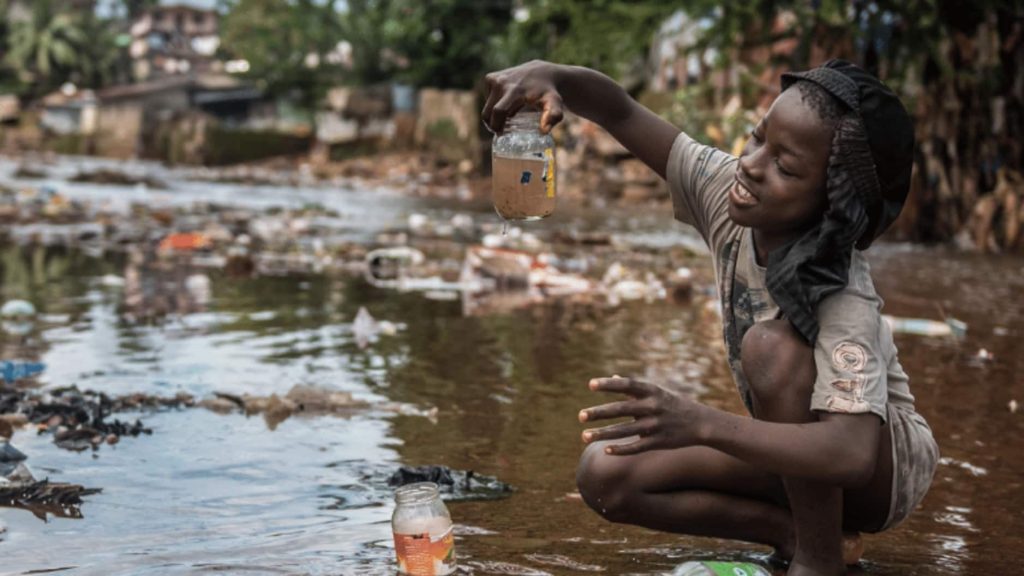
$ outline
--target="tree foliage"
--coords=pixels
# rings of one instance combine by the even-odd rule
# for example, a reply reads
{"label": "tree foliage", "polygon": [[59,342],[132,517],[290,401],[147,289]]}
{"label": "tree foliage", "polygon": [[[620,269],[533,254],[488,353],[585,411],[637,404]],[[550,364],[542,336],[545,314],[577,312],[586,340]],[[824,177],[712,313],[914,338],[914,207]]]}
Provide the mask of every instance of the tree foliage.
{"label": "tree foliage", "polygon": [[[905,235],[918,240],[944,240],[968,229],[977,246],[1010,248],[1024,246],[1024,235],[1017,234],[1024,215],[1018,216],[1017,203],[1024,202],[1024,192],[1010,193],[1024,168],[1024,82],[1024,3],[1020,0],[854,0],[818,0],[809,3],[797,0],[760,0],[744,3],[726,3],[717,8],[702,0],[695,4],[714,16],[699,48],[715,48],[721,55],[720,66],[739,73],[732,75],[764,80],[763,71],[807,68],[833,56],[847,58],[874,72],[897,91],[915,118],[918,148],[914,187],[903,221]],[[776,50],[785,41],[795,42],[794,49]]]}
{"label": "tree foliage", "polygon": [[493,63],[503,67],[534,58],[543,58],[565,63],[596,68],[622,81],[639,80],[638,70],[642,68],[655,33],[665,18],[681,8],[676,3],[653,0],[528,0],[521,3],[518,17],[506,35],[495,45],[499,50]]}
{"label": "tree foliage", "polygon": [[[0,51],[3,55],[0,76],[4,84],[27,96],[39,96],[66,82],[72,82],[84,87],[99,87],[115,78],[119,69],[126,66],[121,49],[116,45],[116,32],[109,22],[99,19],[92,10],[76,8],[58,0],[37,0],[29,4],[28,18],[11,21],[5,18],[0,31]],[[9,3],[0,1],[0,9],[6,16]]]}
{"label": "tree foliage", "polygon": [[351,0],[342,18],[344,38],[353,46],[353,79],[369,84],[390,77],[418,86],[434,86],[444,88],[471,88],[490,63],[493,39],[506,31],[512,18],[513,0]]}
{"label": "tree foliage", "polygon": [[221,28],[221,51],[223,56],[247,60],[250,65],[248,75],[271,94],[285,94],[296,93],[303,104],[312,105],[324,87],[336,73],[326,62],[325,55],[333,49],[341,37],[338,16],[334,0],[323,1],[305,0],[232,0],[226,3],[226,11]]}

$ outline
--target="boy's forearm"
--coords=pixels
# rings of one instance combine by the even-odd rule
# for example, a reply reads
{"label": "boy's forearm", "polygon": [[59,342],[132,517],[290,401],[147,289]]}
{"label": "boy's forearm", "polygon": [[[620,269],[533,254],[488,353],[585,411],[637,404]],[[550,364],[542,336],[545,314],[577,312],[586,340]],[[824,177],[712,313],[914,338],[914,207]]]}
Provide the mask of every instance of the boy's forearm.
{"label": "boy's forearm", "polygon": [[606,128],[620,123],[630,112],[630,106],[637,104],[620,85],[607,76],[597,71],[584,67],[565,65],[556,65],[555,83],[566,107],[574,113]]}
{"label": "boy's forearm", "polygon": [[876,459],[879,434],[878,418],[872,415],[842,415],[847,419],[814,422],[802,424],[776,423],[739,416],[712,409],[701,432],[705,445],[729,454],[767,471],[785,477],[796,477],[848,487],[856,487],[871,479]]}
{"label": "boy's forearm", "polygon": [[665,177],[668,158],[679,129],[638,103],[616,82],[602,73],[586,68],[574,66],[556,65],[555,83],[565,105],[572,112],[601,126],[606,130],[628,150],[645,163],[663,178]]}

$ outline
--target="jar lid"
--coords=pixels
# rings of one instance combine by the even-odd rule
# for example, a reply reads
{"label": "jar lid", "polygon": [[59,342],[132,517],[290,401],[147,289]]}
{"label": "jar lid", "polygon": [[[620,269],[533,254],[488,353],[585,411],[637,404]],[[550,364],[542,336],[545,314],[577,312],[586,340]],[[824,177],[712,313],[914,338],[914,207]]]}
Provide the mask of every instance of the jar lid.
{"label": "jar lid", "polygon": [[534,130],[539,129],[541,118],[541,111],[531,106],[522,108],[514,115],[507,120],[508,128],[514,130]]}
{"label": "jar lid", "polygon": [[396,488],[394,497],[397,503],[402,504],[420,503],[439,498],[440,493],[438,484],[431,482],[417,482]]}

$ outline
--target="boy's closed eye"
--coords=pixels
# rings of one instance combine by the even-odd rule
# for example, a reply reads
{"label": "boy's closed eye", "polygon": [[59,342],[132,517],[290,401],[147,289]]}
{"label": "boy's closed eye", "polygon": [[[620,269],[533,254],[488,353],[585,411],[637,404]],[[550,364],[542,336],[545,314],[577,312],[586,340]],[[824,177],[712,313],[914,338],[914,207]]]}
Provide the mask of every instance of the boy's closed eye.
{"label": "boy's closed eye", "polygon": [[781,162],[780,158],[776,156],[775,163],[781,175],[788,178],[794,178],[798,175],[786,169],[786,168]]}
{"label": "boy's closed eye", "polygon": [[[773,157],[773,162],[781,176],[788,178],[799,178],[800,174],[791,167],[784,165],[780,156],[777,155]],[[756,126],[750,133],[750,137],[756,144],[760,145],[765,143],[765,138],[763,134],[763,123]]]}

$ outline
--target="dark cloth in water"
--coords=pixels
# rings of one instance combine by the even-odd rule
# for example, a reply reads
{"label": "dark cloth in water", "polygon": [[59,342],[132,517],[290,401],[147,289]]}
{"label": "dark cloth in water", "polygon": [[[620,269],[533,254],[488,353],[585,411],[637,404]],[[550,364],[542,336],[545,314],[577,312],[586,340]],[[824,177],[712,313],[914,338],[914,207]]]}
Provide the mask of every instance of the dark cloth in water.
{"label": "dark cloth in water", "polygon": [[438,484],[443,500],[465,500],[496,499],[504,497],[514,489],[508,484],[500,481],[493,477],[477,474],[472,471],[464,471],[454,470],[445,466],[427,465],[416,467],[401,467],[392,474],[388,480],[389,486],[398,487],[417,482],[432,482]]}

